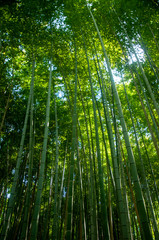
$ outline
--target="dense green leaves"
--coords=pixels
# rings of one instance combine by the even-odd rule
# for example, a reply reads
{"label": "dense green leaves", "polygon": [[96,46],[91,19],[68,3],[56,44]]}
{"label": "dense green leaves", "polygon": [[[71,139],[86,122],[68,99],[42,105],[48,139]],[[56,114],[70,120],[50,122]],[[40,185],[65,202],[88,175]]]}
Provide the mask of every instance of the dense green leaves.
{"label": "dense green leaves", "polygon": [[159,167],[158,159],[159,149],[159,118],[158,113],[159,71],[158,60],[159,54],[158,33],[157,29],[159,13],[157,1],[92,0],[69,1],[17,0],[0,2],[0,157],[1,161],[0,168],[0,231],[2,239],[134,239],[158,239]]}

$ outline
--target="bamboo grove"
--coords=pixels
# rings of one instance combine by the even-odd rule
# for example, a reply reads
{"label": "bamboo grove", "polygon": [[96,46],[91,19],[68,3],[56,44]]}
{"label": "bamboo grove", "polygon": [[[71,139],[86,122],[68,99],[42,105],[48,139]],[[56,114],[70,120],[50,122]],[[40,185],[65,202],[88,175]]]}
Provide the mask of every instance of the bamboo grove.
{"label": "bamboo grove", "polygon": [[159,65],[158,22],[159,16],[158,1],[146,0],[107,0],[80,0],[74,1],[52,0],[18,0],[1,2],[0,7],[0,117],[0,239],[9,240],[33,240],[37,239],[86,240],[106,239],[111,240],[159,239],[159,107]]}

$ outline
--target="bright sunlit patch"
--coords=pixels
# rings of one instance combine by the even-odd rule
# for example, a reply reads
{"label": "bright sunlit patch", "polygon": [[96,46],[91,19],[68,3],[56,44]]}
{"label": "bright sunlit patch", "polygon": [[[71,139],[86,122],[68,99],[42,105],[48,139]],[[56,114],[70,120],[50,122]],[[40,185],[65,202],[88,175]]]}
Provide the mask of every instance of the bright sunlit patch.
{"label": "bright sunlit patch", "polygon": [[[144,62],[145,61],[144,50],[140,47],[139,43],[138,45],[135,45],[134,48],[137,56],[140,62]],[[136,57],[134,53],[131,53],[132,59],[130,56],[128,57],[129,61],[129,64],[132,64],[133,62],[137,62],[137,61]]]}
{"label": "bright sunlit patch", "polygon": [[118,84],[121,82],[121,77],[119,75],[118,71],[115,70],[117,69],[113,69],[112,72],[115,83]]}
{"label": "bright sunlit patch", "polygon": [[59,98],[63,98],[64,96],[64,91],[63,93],[60,89],[57,93],[57,95]]}
{"label": "bright sunlit patch", "polygon": [[7,193],[7,199],[9,199],[11,194],[9,193]]}
{"label": "bright sunlit patch", "polygon": [[56,18],[53,22],[54,25],[56,29],[61,29],[59,28],[64,29],[65,29],[66,32],[68,30],[68,26],[65,22],[66,18],[67,17],[62,14],[64,13],[60,13],[60,14],[59,18]]}
{"label": "bright sunlit patch", "polygon": [[64,92],[61,90],[59,90],[56,94],[57,97],[64,101],[66,101],[67,100],[65,96],[64,98]]}
{"label": "bright sunlit patch", "polygon": [[96,98],[97,100],[101,99],[101,93],[100,89],[97,93]]}
{"label": "bright sunlit patch", "polygon": [[90,8],[93,4],[94,3],[89,3],[89,0],[86,0],[88,8],[89,6]]}
{"label": "bright sunlit patch", "polygon": [[[113,78],[116,84],[119,84],[121,81],[121,76],[119,76],[119,73],[116,69],[112,69]],[[103,64],[105,67],[107,69],[107,66],[105,61],[103,61]],[[107,71],[108,71],[109,70],[107,70]]]}

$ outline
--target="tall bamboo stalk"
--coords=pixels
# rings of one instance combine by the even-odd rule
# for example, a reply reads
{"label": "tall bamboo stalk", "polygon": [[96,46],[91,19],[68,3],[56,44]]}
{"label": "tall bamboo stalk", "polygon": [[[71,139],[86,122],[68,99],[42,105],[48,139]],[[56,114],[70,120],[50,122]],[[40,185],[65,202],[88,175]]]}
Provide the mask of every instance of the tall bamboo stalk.
{"label": "tall bamboo stalk", "polygon": [[151,32],[153,37],[156,44],[156,46],[158,49],[159,52],[159,46],[155,36],[152,29],[150,25],[148,23],[148,26]]}
{"label": "tall bamboo stalk", "polygon": [[91,89],[92,100],[93,106],[94,120],[95,126],[96,138],[97,156],[98,164],[98,168],[99,184],[100,188],[101,206],[102,214],[103,232],[104,238],[110,239],[110,235],[109,230],[108,220],[106,206],[106,201],[104,187],[103,178],[103,174],[101,162],[100,146],[99,141],[98,125],[97,121],[96,110],[95,99],[93,87],[91,74],[87,52],[85,41],[83,35],[83,40],[85,51],[87,61],[89,76],[89,81]]}
{"label": "tall bamboo stalk", "polygon": [[59,153],[58,134],[58,127],[57,110],[56,98],[55,91],[55,85],[54,88],[54,101],[55,117],[56,133],[56,146],[55,163],[55,185],[54,202],[54,209],[53,226],[53,239],[57,240],[58,228],[58,213],[57,209],[58,205],[57,206],[58,202],[57,199],[58,201],[58,157]]}
{"label": "tall bamboo stalk", "polygon": [[128,105],[129,110],[134,131],[135,139],[137,147],[140,160],[141,163],[142,175],[144,182],[145,187],[146,189],[146,193],[148,200],[148,202],[150,210],[150,214],[152,217],[152,223],[154,231],[155,237],[157,240],[159,237],[159,235],[157,226],[156,217],[154,211],[152,202],[151,197],[151,196],[148,183],[146,178],[145,169],[143,161],[141,154],[139,145],[138,141],[135,127],[134,122],[132,115],[132,111],[131,110],[129,101],[126,90],[125,85],[123,80],[122,78],[125,93]]}
{"label": "tall bamboo stalk", "polygon": [[[97,54],[96,53],[98,63],[98,67],[100,72],[100,76],[101,78],[102,84],[100,84],[101,91],[102,96],[102,100],[104,111],[106,122],[109,139],[111,150],[112,157],[113,163],[114,176],[115,180],[114,189],[116,190],[115,195],[116,195],[119,209],[119,213],[120,221],[122,232],[123,238],[127,239],[131,238],[130,233],[129,227],[127,223],[126,222],[127,217],[125,214],[127,213],[123,211],[124,207],[124,205],[121,188],[121,179],[120,177],[118,164],[116,152],[114,143],[114,139],[111,125],[111,121],[107,102],[107,98],[104,86],[104,81],[101,69],[98,58]],[[100,81],[98,82],[100,83]]]}
{"label": "tall bamboo stalk", "polygon": [[81,88],[79,80],[78,79],[79,89],[80,87],[81,98],[83,110],[84,114],[86,130],[87,134],[88,145],[89,153],[90,173],[90,181],[89,179],[90,185],[89,195],[90,205],[90,209],[91,227],[91,239],[97,239],[97,234],[96,217],[96,204],[93,203],[95,203],[94,188],[94,179],[93,168],[92,159],[91,148],[89,132],[88,127],[88,122],[86,114],[85,107],[82,94]]}
{"label": "tall bamboo stalk", "polygon": [[22,155],[23,151],[24,142],[26,133],[27,125],[29,114],[30,106],[33,93],[34,79],[34,77],[32,77],[30,85],[30,90],[29,95],[26,112],[23,129],[21,138],[19,151],[18,154],[16,166],[15,171],[12,188],[11,189],[11,194],[8,203],[7,211],[5,219],[5,222],[2,231],[1,235],[4,240],[6,239],[8,231],[10,226],[10,222],[12,214],[13,208],[14,208],[17,191],[16,190],[17,182],[19,177],[19,173],[21,162]]}
{"label": "tall bamboo stalk", "polygon": [[[136,86],[137,86],[136,79],[134,77],[132,69],[133,70],[134,70],[137,76],[138,81],[140,85],[142,91],[144,95],[148,109],[153,123],[156,133],[156,134],[159,140],[159,131],[157,126],[156,121],[153,114],[152,110],[147,97],[145,91],[141,80],[137,70],[135,68],[131,68],[129,65],[130,70],[131,69],[130,71],[134,81],[135,85]],[[128,60],[125,54],[124,52],[124,54],[125,58],[128,64]],[[132,56],[130,52],[131,51],[128,51],[131,58],[132,61]],[[120,43],[120,45],[123,52],[123,49],[121,45]],[[136,87],[137,89],[139,88],[137,87]],[[139,92],[139,90],[136,91]],[[144,105],[143,103],[142,105]],[[145,109],[144,111],[146,111]],[[139,95],[140,97],[140,94]]]}
{"label": "tall bamboo stalk", "polygon": [[114,11],[124,31],[129,42],[131,48],[136,58],[138,64],[143,76],[144,81],[146,85],[152,100],[156,109],[158,115],[159,117],[159,107],[157,102],[156,101],[155,97],[153,93],[150,85],[146,75],[142,66],[137,55],[133,45],[124,26],[121,21],[117,14],[115,9],[113,8]]}
{"label": "tall bamboo stalk", "polygon": [[83,188],[82,175],[81,166],[79,158],[79,153],[78,144],[77,146],[77,160],[79,176],[80,190],[80,203],[82,211],[81,216],[82,214],[82,221],[83,229],[83,233],[81,235],[81,239],[87,240],[86,230],[86,226],[85,211],[83,197]]}
{"label": "tall bamboo stalk", "polygon": [[131,148],[128,134],[127,129],[122,110],[120,101],[116,88],[114,81],[113,76],[110,65],[108,57],[105,49],[104,44],[102,39],[97,25],[93,15],[89,7],[88,8],[92,18],[99,37],[102,47],[106,62],[111,81],[114,94],[118,110],[123,133],[126,145],[128,155],[130,163],[131,169],[130,167],[131,176],[132,174],[132,179],[134,183],[134,187],[136,195],[137,204],[141,222],[144,234],[145,239],[149,240],[151,239],[152,240],[152,236],[150,228],[148,221],[146,210],[141,188],[140,183],[137,172],[134,156]]}
{"label": "tall bamboo stalk", "polygon": [[73,125],[72,130],[72,145],[71,154],[70,171],[69,183],[68,194],[68,204],[67,221],[67,227],[66,236],[66,240],[71,240],[72,238],[72,227],[73,209],[73,189],[74,171],[74,163],[76,140],[76,128],[77,116],[76,111],[77,93],[77,60],[76,45],[75,47],[75,88],[74,103],[72,121],[73,122],[72,125]]}
{"label": "tall bamboo stalk", "polygon": [[144,41],[141,35],[140,31],[139,30],[140,36],[141,41],[140,39],[139,41],[142,47],[143,48],[146,55],[151,68],[154,73],[155,76],[159,84],[159,82],[158,71],[155,71],[154,67],[155,65],[152,59],[151,60],[151,56],[150,56],[146,47],[144,43]]}
{"label": "tall bamboo stalk", "polygon": [[[119,39],[118,41],[120,46],[123,54],[128,65],[128,67],[129,69],[134,82],[138,96],[140,100],[141,106],[143,110],[148,126],[152,139],[154,143],[154,145],[156,149],[156,151],[159,157],[159,150],[156,138],[154,134],[149,120],[144,104],[139,90],[138,87],[137,83],[132,70],[131,65],[130,67],[128,59],[123,49],[122,44],[121,46]],[[152,115],[151,109],[148,102],[147,103],[148,107],[149,106],[151,114]],[[157,127],[155,123],[154,121],[154,126],[156,126]],[[154,120],[155,121],[153,117],[152,120]],[[139,77],[138,73],[137,76]],[[140,83],[140,78],[139,81]]]}
{"label": "tall bamboo stalk", "polygon": [[[22,231],[21,239],[27,239],[28,225],[29,219],[29,215],[30,197],[31,193],[32,175],[33,157],[33,105],[34,101],[33,94],[32,92],[31,104],[30,111],[30,131],[29,148],[29,161],[28,178],[28,184],[26,198],[24,214],[24,220],[23,224]],[[32,77],[34,79],[35,64],[35,60],[33,60]]]}
{"label": "tall bamboo stalk", "polygon": [[31,240],[35,240],[37,237],[38,227],[40,208],[40,206],[42,194],[43,184],[44,178],[44,174],[46,158],[47,145],[48,135],[49,122],[50,108],[50,101],[51,91],[52,73],[52,58],[50,61],[50,72],[48,88],[48,94],[46,108],[46,116],[45,123],[44,136],[42,153],[40,169],[39,177],[38,182],[36,197],[33,214],[32,226],[31,233]]}

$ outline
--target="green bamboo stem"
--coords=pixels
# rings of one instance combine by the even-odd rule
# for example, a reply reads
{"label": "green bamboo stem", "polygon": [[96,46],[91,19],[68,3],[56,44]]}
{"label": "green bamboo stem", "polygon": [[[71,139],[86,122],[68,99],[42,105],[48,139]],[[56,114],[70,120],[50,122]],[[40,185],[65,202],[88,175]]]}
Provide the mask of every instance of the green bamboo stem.
{"label": "green bamboo stem", "polygon": [[[65,150],[64,162],[63,167],[62,176],[60,190],[59,196],[58,209],[58,214],[60,217],[61,208],[62,198],[64,183],[65,169],[67,155],[68,141],[68,137],[67,140]],[[61,217],[62,219],[62,216]]]}
{"label": "green bamboo stem", "polygon": [[[34,91],[32,91],[31,101],[30,114],[30,131],[29,148],[29,161],[28,178],[28,184],[26,198],[24,214],[24,220],[23,224],[22,231],[21,239],[27,239],[28,226],[29,218],[29,214],[30,198],[32,179],[32,174],[33,156],[33,105],[34,101],[33,97]],[[32,75],[33,80],[34,78],[35,64],[35,60],[33,60]],[[33,83],[34,85],[34,82]]]}
{"label": "green bamboo stem", "polygon": [[[94,144],[93,131],[94,127],[91,122],[90,110],[89,109],[88,100],[87,102],[87,108],[89,121],[90,135],[92,155],[92,161],[93,161],[92,163],[93,167],[94,183],[95,188],[94,192],[94,196],[95,196],[93,200],[94,200],[94,205],[97,205],[96,219],[97,231],[98,231],[97,234],[97,239],[100,238],[100,225],[101,225],[99,221],[99,217],[98,217],[100,212],[99,205],[99,192],[98,187],[99,183],[97,178],[96,169],[97,167],[95,155],[95,148]],[[96,198],[96,202],[95,200]]]}
{"label": "green bamboo stem", "polygon": [[[83,174],[84,175],[85,173],[86,178],[85,176],[85,181],[83,183],[83,188],[86,192],[86,189],[90,190],[88,192],[88,197],[89,195],[87,203],[89,203],[90,206],[91,204],[91,203],[90,199],[92,198],[90,188],[90,178],[88,174],[89,170],[88,171],[87,161],[87,157],[86,155],[84,143],[82,135],[81,128],[79,127],[79,134],[81,142],[83,155],[84,160],[83,158],[85,165],[84,164],[85,170]],[[87,221],[88,215],[88,214],[86,210],[88,207],[86,203],[85,211],[85,215],[84,213],[86,220],[86,227],[85,225],[86,231],[87,229],[86,235],[89,239],[89,233],[88,233],[90,229],[91,234],[90,232],[90,238],[92,235],[92,231],[91,226],[89,230],[89,228],[88,219]],[[90,218],[92,218],[93,219],[91,215]],[[92,215],[91,211],[90,212]],[[79,123],[77,124],[79,125]],[[86,193],[85,194],[86,196]]]}
{"label": "green bamboo stem", "polygon": [[[90,210],[91,226],[91,239],[97,239],[97,234],[96,217],[96,209],[94,204],[95,200],[94,191],[94,178],[92,162],[92,156],[91,151],[90,138],[88,128],[88,123],[86,115],[85,107],[83,99],[83,97],[81,94],[81,98],[83,110],[84,114],[86,130],[87,134],[88,145],[89,151],[89,155],[90,171],[90,195],[89,193],[90,199]],[[78,81],[80,92],[82,94],[81,88],[79,80]]]}
{"label": "green bamboo stem", "polygon": [[5,222],[3,226],[2,233],[1,232],[2,239],[6,240],[8,231],[10,226],[10,222],[13,209],[15,204],[16,194],[17,193],[16,190],[17,183],[19,176],[19,171],[21,163],[21,159],[23,151],[24,142],[26,133],[28,119],[29,115],[29,111],[31,102],[31,100],[33,89],[34,78],[32,78],[30,85],[30,90],[29,95],[26,112],[23,129],[21,138],[19,151],[18,154],[16,166],[15,171],[12,188],[11,189],[11,194],[8,203],[7,211],[5,219]]}
{"label": "green bamboo stem", "polygon": [[44,174],[46,158],[47,143],[48,137],[49,120],[50,110],[50,101],[51,91],[52,73],[52,60],[51,58],[50,65],[50,72],[48,88],[48,95],[46,107],[46,116],[45,123],[44,136],[42,153],[40,169],[39,177],[38,182],[36,197],[33,214],[32,226],[31,233],[31,240],[35,240],[37,237],[38,227],[40,208],[40,206],[42,194],[43,184],[44,178]]}
{"label": "green bamboo stem", "polygon": [[155,71],[154,66],[155,65],[148,52],[146,47],[144,43],[144,41],[141,35],[141,32],[140,35],[140,40],[141,38],[140,43],[141,45],[144,50],[144,51],[146,55],[151,68],[158,82],[159,82],[158,72]]}
{"label": "green bamboo stem", "polygon": [[[100,72],[100,76],[99,75],[98,68],[97,70],[96,61],[95,64],[98,77],[98,80],[100,87],[102,98],[102,100],[104,111],[106,122],[107,124],[108,122],[109,114],[107,115],[105,107],[106,104],[107,106],[107,102],[105,90],[103,87],[103,81],[104,81],[100,66],[99,61],[97,54],[96,52],[96,54],[98,65]],[[98,106],[97,101],[96,102],[101,126],[103,141],[106,155],[107,163],[109,169],[112,185],[115,193],[116,189],[116,187],[113,174],[111,169],[110,162],[107,149],[106,145],[106,141],[105,138],[103,125],[101,117],[100,110]],[[101,75],[102,82],[102,86],[101,84],[100,77]],[[114,153],[115,151],[115,145],[114,147]],[[95,48],[95,45],[94,46]],[[107,109],[108,111],[108,108]],[[109,126],[110,128],[110,125]]]}
{"label": "green bamboo stem", "polygon": [[104,87],[104,81],[101,69],[98,58],[97,54],[98,65],[102,82],[102,87],[100,83],[100,86],[102,95],[102,99],[104,110],[107,127],[110,144],[112,157],[113,163],[114,175],[115,181],[115,185],[113,186],[117,186],[113,189],[116,189],[116,195],[119,208],[120,223],[121,223],[123,237],[124,239],[128,239],[131,238],[130,234],[129,227],[126,222],[127,217],[126,216],[125,214],[127,214],[123,211],[124,207],[123,198],[121,194],[121,183],[118,166],[117,159],[117,157],[115,151],[114,139],[112,130],[111,123],[107,101],[106,93]]}
{"label": "green bamboo stem", "polygon": [[[12,78],[11,83],[9,87],[9,93],[5,107],[2,119],[0,126],[0,138],[1,140],[1,136],[4,123],[5,119],[9,106],[11,99],[11,93],[13,86],[14,72],[14,66],[12,63]],[[1,31],[0,33],[1,35]]]}
{"label": "green bamboo stem", "polygon": [[123,200],[123,207],[124,215],[126,223],[128,234],[130,239],[134,239],[133,238],[131,229],[130,218],[128,203],[127,194],[126,190],[126,186],[124,174],[122,158],[121,154],[119,138],[119,131],[117,126],[116,117],[116,112],[114,98],[113,89],[112,92],[112,99],[113,105],[112,114],[115,132],[116,142],[117,156],[119,164],[119,168],[121,177],[121,188]]}
{"label": "green bamboo stem", "polygon": [[156,151],[159,157],[159,149],[156,138],[154,134],[149,120],[148,117],[144,104],[139,91],[135,78],[133,78],[137,92],[138,96],[140,100],[141,105],[144,112],[145,117],[147,122],[150,133],[155,147],[156,149]]}
{"label": "green bamboo stem", "polygon": [[95,99],[93,87],[91,74],[90,70],[89,63],[86,46],[84,38],[84,36],[83,35],[83,40],[85,51],[87,61],[89,76],[89,81],[91,89],[92,99],[93,106],[94,120],[95,126],[96,138],[97,156],[98,164],[98,168],[99,182],[100,188],[101,202],[102,216],[103,232],[104,238],[110,239],[109,227],[108,222],[107,212],[106,207],[105,194],[104,190],[103,175],[101,163],[101,157],[100,150],[99,139],[98,126],[96,112]]}
{"label": "green bamboo stem", "polygon": [[151,239],[152,240],[152,236],[150,228],[148,221],[146,210],[141,188],[140,183],[137,172],[135,161],[132,150],[130,144],[129,138],[126,125],[123,114],[120,101],[116,88],[114,81],[113,76],[110,65],[108,57],[105,49],[104,44],[99,31],[98,27],[91,11],[89,7],[88,8],[89,10],[91,15],[96,29],[101,43],[106,62],[110,77],[115,98],[118,110],[123,133],[126,145],[128,156],[130,163],[131,168],[130,169],[135,190],[137,203],[139,213],[142,227],[144,234],[145,239],[149,240]]}
{"label": "green bamboo stem", "polygon": [[50,221],[51,211],[52,195],[53,184],[54,176],[53,170],[54,160],[53,162],[54,157],[52,155],[52,163],[50,175],[50,179],[49,190],[49,196],[48,203],[47,214],[45,222],[46,223],[45,226],[44,233],[42,239],[43,237],[43,240],[47,239],[47,234],[49,234],[50,226]]}
{"label": "green bamboo stem", "polygon": [[159,205],[159,194],[156,182],[154,175],[154,174],[151,162],[149,157],[145,143],[142,132],[141,131],[138,120],[137,120],[135,116],[136,121],[138,130],[139,130],[140,135],[142,139],[142,141],[144,145],[145,152],[148,160],[151,172],[151,174],[153,178],[154,185],[156,196],[158,203]]}
{"label": "green bamboo stem", "polygon": [[141,81],[139,75],[137,71],[135,71],[137,75],[138,81],[139,79],[140,86],[144,95],[147,105],[148,109],[150,113],[151,118],[155,129],[158,140],[159,140],[159,132],[158,127],[155,120],[153,113],[151,109],[151,107],[148,100],[146,95]]}
{"label": "green bamboo stem", "polygon": [[58,228],[58,214],[57,207],[58,201],[57,203],[58,195],[58,160],[59,156],[58,158],[59,153],[58,134],[58,126],[57,111],[55,89],[55,85],[54,88],[54,94],[55,116],[56,133],[56,146],[55,163],[55,185],[54,202],[54,209],[53,226],[53,239],[57,240]]}
{"label": "green bamboo stem", "polygon": [[124,159],[124,163],[126,167],[126,173],[128,178],[128,182],[131,194],[131,198],[134,206],[137,218],[137,220],[138,222],[141,235],[143,234],[142,227],[141,228],[141,223],[138,210],[137,207],[134,194],[132,185],[131,180],[131,179],[127,165],[125,156],[124,151],[122,145],[122,144],[119,133],[118,132],[118,137],[121,150],[123,159]]}
{"label": "green bamboo stem", "polygon": [[[139,75],[136,69],[134,69],[138,79],[140,86],[145,98],[148,109],[153,123],[156,133],[156,134],[159,140],[159,132],[155,119],[153,115],[153,113],[151,109],[151,106],[150,105],[147,97],[142,83]],[[133,77],[132,69],[131,72],[132,74],[131,74],[135,83],[135,87],[137,84],[135,78]],[[132,58],[131,53],[129,51],[129,54],[132,60]],[[126,58],[126,60],[128,64],[128,60]],[[139,90],[136,91],[139,92]]]}
{"label": "green bamboo stem", "polygon": [[83,224],[83,230],[84,230],[82,235],[81,238],[85,240],[87,240],[86,230],[86,226],[85,211],[83,197],[83,186],[82,177],[81,166],[79,158],[79,150],[77,146],[77,152],[78,168],[79,175],[80,191],[80,198],[81,202],[80,202],[82,210],[82,216],[83,222],[82,220]]}
{"label": "green bamboo stem", "polygon": [[146,75],[142,66],[137,55],[132,43],[125,28],[117,14],[114,8],[113,9],[124,31],[126,35],[129,42],[131,48],[136,58],[138,64],[143,76],[144,81],[146,85],[150,95],[153,102],[158,115],[159,117],[159,107],[157,103],[153,93],[150,85]]}
{"label": "green bamboo stem", "polygon": [[7,112],[9,106],[10,98],[10,94],[9,94],[6,104],[4,112],[1,123],[0,128],[0,139],[1,137],[2,130],[4,123],[4,122]]}
{"label": "green bamboo stem", "polygon": [[[156,149],[157,154],[159,155],[159,150],[158,146],[157,141],[154,134],[153,135],[153,131],[148,117],[143,101],[139,91],[137,83],[133,73],[132,69],[129,64],[128,59],[124,51],[122,46],[119,41],[118,39],[118,41],[120,46],[123,54],[127,63],[132,77],[135,85],[138,96],[140,100],[141,105],[146,119],[148,126],[152,139],[154,143],[154,145]],[[139,80],[140,82],[140,79]]]}
{"label": "green bamboo stem", "polygon": [[156,46],[159,52],[159,46],[155,36],[152,30],[152,29],[149,24],[147,24],[151,32],[153,37],[156,44]]}
{"label": "green bamboo stem", "polygon": [[[131,237],[132,240],[133,238],[131,227],[130,214],[128,203],[128,198],[126,189],[126,185],[124,173],[122,158],[119,143],[118,145],[119,159],[119,163],[121,171],[121,184],[123,189],[123,193],[122,196],[123,194],[124,209],[126,217],[126,220],[128,228],[129,234]],[[119,141],[119,134],[117,131],[117,141]]]}
{"label": "green bamboo stem", "polygon": [[76,111],[77,93],[77,60],[76,45],[75,47],[75,88],[74,105],[73,109],[72,126],[73,124],[72,133],[72,145],[71,154],[70,171],[69,185],[68,192],[68,204],[67,221],[67,227],[66,236],[66,240],[71,240],[72,238],[72,230],[73,206],[73,192],[74,168],[74,158],[75,154],[76,136],[76,128],[77,116]]}
{"label": "green bamboo stem", "polygon": [[138,143],[136,131],[133,118],[132,115],[132,114],[129,101],[126,90],[125,85],[123,80],[122,78],[125,93],[128,105],[129,111],[131,116],[131,120],[133,125],[133,127],[135,138],[136,143],[137,147],[140,160],[142,169],[142,175],[146,189],[147,199],[148,197],[148,202],[150,210],[150,213],[152,217],[152,223],[154,231],[155,237],[157,240],[159,237],[159,235],[157,227],[156,217],[154,211],[152,202],[150,192],[148,183],[146,178],[145,169],[143,161],[140,150],[139,143]]}

